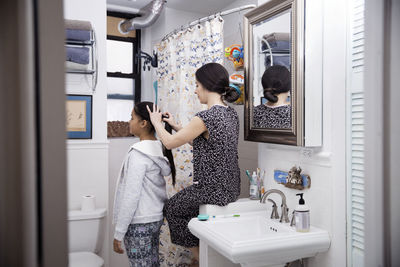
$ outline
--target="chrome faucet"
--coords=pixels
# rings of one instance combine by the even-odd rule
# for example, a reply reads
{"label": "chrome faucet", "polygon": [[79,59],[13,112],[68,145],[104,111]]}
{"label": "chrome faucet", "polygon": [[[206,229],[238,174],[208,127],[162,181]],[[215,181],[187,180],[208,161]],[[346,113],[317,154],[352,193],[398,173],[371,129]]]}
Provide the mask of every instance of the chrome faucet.
{"label": "chrome faucet", "polygon": [[295,211],[293,211],[292,214],[292,218],[290,224],[290,226],[295,226],[296,222],[295,221]]}
{"label": "chrome faucet", "polygon": [[286,203],[286,198],[283,192],[277,189],[269,189],[271,190],[267,190],[263,195],[260,200],[260,203],[265,203],[268,196],[272,193],[276,193],[280,195],[282,199],[281,210],[282,208],[282,213],[280,218],[280,222],[284,222],[287,223],[289,222],[288,213],[288,209]]}
{"label": "chrome faucet", "polygon": [[277,210],[277,206],[275,202],[271,199],[268,198],[267,200],[271,202],[272,204],[273,202],[271,217],[269,218],[274,219],[279,219],[278,211]]}

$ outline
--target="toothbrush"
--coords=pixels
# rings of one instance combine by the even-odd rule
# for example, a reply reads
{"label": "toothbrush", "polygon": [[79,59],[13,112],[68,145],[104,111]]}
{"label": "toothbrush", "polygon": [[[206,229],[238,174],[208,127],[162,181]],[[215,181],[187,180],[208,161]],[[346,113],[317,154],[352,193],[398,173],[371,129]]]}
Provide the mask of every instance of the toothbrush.
{"label": "toothbrush", "polygon": [[252,177],[251,176],[249,170],[244,171],[246,172],[246,174],[248,177],[250,181],[250,183],[253,183]]}
{"label": "toothbrush", "polygon": [[266,172],[264,169],[263,172],[261,180],[261,194],[263,195],[265,192],[264,181]]}
{"label": "toothbrush", "polygon": [[213,215],[212,217],[213,219],[222,218],[233,218],[240,217],[240,214],[228,214],[230,215],[226,214],[222,214],[224,215]]}

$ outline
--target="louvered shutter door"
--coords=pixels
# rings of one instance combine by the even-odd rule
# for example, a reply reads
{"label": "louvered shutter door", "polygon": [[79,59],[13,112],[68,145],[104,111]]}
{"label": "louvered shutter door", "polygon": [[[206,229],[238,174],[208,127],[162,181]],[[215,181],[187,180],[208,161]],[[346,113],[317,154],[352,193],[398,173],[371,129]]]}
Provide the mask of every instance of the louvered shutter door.
{"label": "louvered shutter door", "polygon": [[354,267],[364,266],[364,217],[365,213],[364,176],[364,94],[363,86],[364,64],[364,0],[352,0],[350,4],[349,38],[348,49],[348,79],[348,101],[347,136],[348,169],[347,176],[348,180],[347,191],[348,198],[347,223],[347,227],[348,233],[347,237],[348,249],[348,266],[356,266]]}

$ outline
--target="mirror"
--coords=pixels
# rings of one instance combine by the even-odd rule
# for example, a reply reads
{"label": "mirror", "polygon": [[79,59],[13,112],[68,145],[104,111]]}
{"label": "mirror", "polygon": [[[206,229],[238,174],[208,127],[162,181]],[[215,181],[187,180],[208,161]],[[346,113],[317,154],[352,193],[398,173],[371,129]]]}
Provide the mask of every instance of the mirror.
{"label": "mirror", "polygon": [[303,121],[304,113],[303,109],[304,88],[303,84],[304,66],[303,37],[304,33],[303,8],[302,0],[272,0],[254,9],[244,16],[245,36],[244,50],[245,54],[245,75],[246,79],[245,98],[245,139],[251,141],[264,142],[300,146],[304,145]]}

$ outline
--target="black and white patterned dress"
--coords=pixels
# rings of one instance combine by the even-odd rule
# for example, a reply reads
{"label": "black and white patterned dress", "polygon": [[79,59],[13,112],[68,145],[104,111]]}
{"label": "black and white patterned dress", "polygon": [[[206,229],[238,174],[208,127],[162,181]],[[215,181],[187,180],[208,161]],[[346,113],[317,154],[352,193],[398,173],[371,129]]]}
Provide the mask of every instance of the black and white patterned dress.
{"label": "black and white patterned dress", "polygon": [[291,129],[291,105],[284,105],[275,107],[271,107],[264,105],[259,105],[253,108],[253,126],[257,128],[270,128]]}
{"label": "black and white patterned dress", "polygon": [[195,116],[199,117],[205,124],[209,133],[208,139],[204,138],[202,134],[193,140],[193,152],[194,184],[177,193],[171,198],[167,202],[164,207],[164,211],[169,225],[171,236],[171,241],[175,244],[187,247],[193,247],[198,246],[199,240],[191,234],[188,228],[188,222],[199,214],[199,206],[203,204],[210,204],[224,206],[231,202],[236,201],[240,193],[240,172],[238,164],[238,152],[239,120],[236,111],[232,108],[219,105],[214,105],[210,109],[198,112]]}

